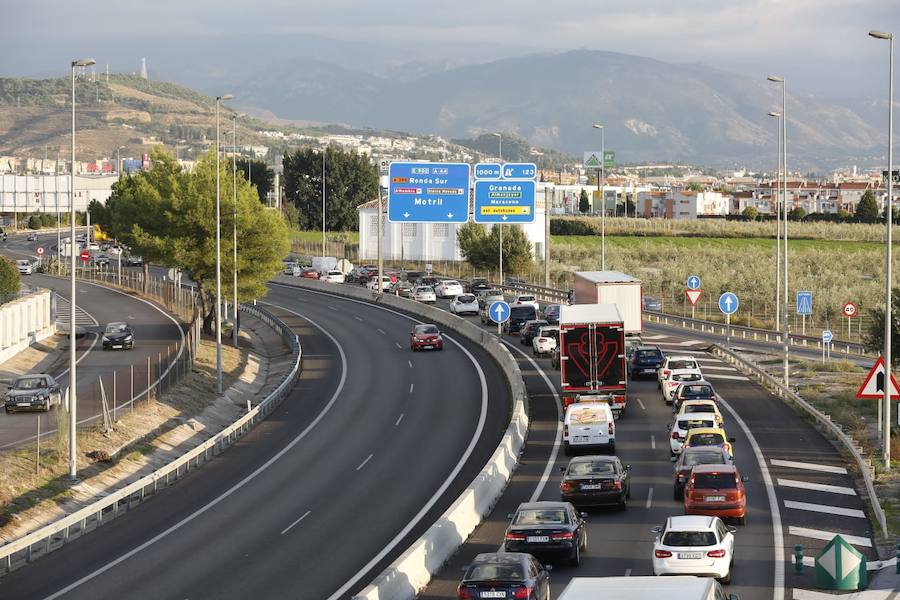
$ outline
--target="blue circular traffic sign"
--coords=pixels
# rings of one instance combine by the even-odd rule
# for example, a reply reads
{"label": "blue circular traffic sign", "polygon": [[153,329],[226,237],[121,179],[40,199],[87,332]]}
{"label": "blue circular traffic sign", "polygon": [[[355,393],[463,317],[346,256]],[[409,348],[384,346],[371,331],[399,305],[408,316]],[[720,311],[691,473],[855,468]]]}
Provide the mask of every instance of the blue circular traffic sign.
{"label": "blue circular traffic sign", "polygon": [[696,290],[700,289],[701,285],[701,279],[695,275],[691,275],[687,280],[687,288],[691,290]]}
{"label": "blue circular traffic sign", "polygon": [[736,312],[739,306],[739,301],[737,296],[733,293],[729,292],[725,292],[720,297],[718,303],[719,309],[723,314],[730,315]]}
{"label": "blue circular traffic sign", "polygon": [[505,301],[493,301],[489,307],[488,312],[490,318],[496,323],[504,323],[510,318],[510,305]]}
{"label": "blue circular traffic sign", "polygon": [[822,339],[824,343],[831,343],[833,339],[833,332],[830,330],[823,330],[822,335]]}

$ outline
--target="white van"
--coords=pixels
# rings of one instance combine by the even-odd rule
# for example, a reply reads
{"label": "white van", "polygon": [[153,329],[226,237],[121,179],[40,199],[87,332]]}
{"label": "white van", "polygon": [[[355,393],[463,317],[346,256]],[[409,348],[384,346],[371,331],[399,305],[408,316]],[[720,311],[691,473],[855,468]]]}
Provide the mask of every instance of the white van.
{"label": "white van", "polygon": [[577,450],[586,450],[605,449],[611,454],[615,454],[615,422],[612,410],[607,402],[576,402],[567,407],[564,418],[564,430],[563,435],[565,456],[569,456]]}
{"label": "white van", "polygon": [[299,276],[301,269],[297,262],[289,261],[283,261],[283,274],[289,276]]}
{"label": "white van", "polygon": [[560,594],[557,600],[595,600],[599,598],[606,600],[662,600],[673,598],[680,600],[740,600],[736,594],[726,594],[720,583],[714,579],[691,576],[675,576],[669,577],[639,576],[637,577],[574,577]]}

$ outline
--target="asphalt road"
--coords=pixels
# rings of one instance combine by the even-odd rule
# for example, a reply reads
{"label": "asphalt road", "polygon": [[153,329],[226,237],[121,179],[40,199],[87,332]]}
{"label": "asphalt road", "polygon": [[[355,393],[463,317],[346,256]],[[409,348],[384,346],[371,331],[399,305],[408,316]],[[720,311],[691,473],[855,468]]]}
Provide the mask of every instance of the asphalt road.
{"label": "asphalt road", "polygon": [[[407,346],[411,319],[373,306],[274,285],[265,302],[300,335],[304,358],[302,377],[280,408],[223,455],[127,515],[0,580],[0,597],[17,598],[307,598],[313,600],[349,597],[364,586],[447,508],[489,459],[507,425],[509,396],[498,367],[474,343],[447,344],[443,352],[412,353]],[[458,466],[470,446],[470,459]]]}
{"label": "asphalt road", "polygon": [[[78,315],[76,322],[90,333],[79,341],[77,370],[78,392],[78,419],[80,424],[91,423],[100,418],[102,412],[99,379],[102,375],[109,406],[122,405],[130,399],[132,386],[130,365],[134,364],[134,393],[136,397],[148,388],[147,358],[151,361],[149,382],[153,385],[166,368],[166,356],[183,338],[182,329],[175,318],[162,308],[134,296],[88,282],[78,281],[76,285]],[[7,414],[0,414],[0,449],[14,446],[34,439],[36,432],[36,413],[21,413]],[[106,324],[115,321],[129,322],[135,332],[136,345],[132,351],[103,351],[100,336]],[[58,304],[59,319],[68,323],[70,280],[48,275],[34,274],[23,276],[23,283],[55,291],[63,301]],[[63,356],[50,357],[35,367],[31,372],[49,372],[59,380],[63,389],[69,386],[68,353]],[[13,258],[35,256],[34,247],[42,242],[26,242],[23,237],[13,237],[0,251]],[[50,435],[56,427],[54,410],[48,415],[42,413],[42,435]],[[157,368],[161,354],[164,368]],[[116,372],[114,397],[113,372]],[[50,239],[43,236],[45,247]]]}

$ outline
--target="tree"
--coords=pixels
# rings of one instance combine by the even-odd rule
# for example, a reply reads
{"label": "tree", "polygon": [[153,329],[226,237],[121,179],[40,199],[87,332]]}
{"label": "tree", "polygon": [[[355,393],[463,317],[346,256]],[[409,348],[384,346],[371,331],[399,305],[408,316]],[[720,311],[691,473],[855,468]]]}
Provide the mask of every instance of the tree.
{"label": "tree", "polygon": [[0,257],[0,304],[7,302],[16,298],[20,289],[21,281],[21,277],[17,266],[10,260],[4,257]]}
{"label": "tree", "polygon": [[590,203],[589,198],[586,191],[582,188],[580,195],[578,208],[580,213],[585,214],[590,211]]}
{"label": "tree", "polygon": [[[874,352],[882,352],[884,348],[884,339],[885,313],[883,308],[876,308],[872,310],[872,319],[864,339],[864,343],[867,350]],[[892,348],[897,348],[900,341],[900,288],[893,288],[891,295],[891,340]],[[892,353],[892,364],[896,366],[900,361],[900,356],[897,356],[898,353]]]}
{"label": "tree", "polygon": [[806,211],[801,207],[795,207],[790,210],[788,214],[789,220],[795,221],[799,221],[803,220],[806,216]]}
{"label": "tree", "polygon": [[269,194],[273,188],[275,172],[263,161],[259,160],[241,159],[236,160],[237,170],[243,173],[245,179],[249,181],[257,189],[259,200],[265,204]]}
{"label": "tree", "polygon": [[299,229],[300,215],[296,206],[292,203],[285,203],[283,206],[283,212],[286,223],[290,229]]}
{"label": "tree", "polygon": [[747,206],[742,212],[743,217],[750,221],[756,221],[759,215],[758,211],[755,207],[751,206]]}
{"label": "tree", "polygon": [[326,228],[331,231],[343,231],[358,229],[358,206],[376,198],[378,193],[378,177],[376,169],[365,156],[328,148],[323,153],[308,149],[301,149],[285,156],[284,165],[285,202],[293,203],[300,212],[299,226],[305,230],[320,230],[322,226],[322,207],[323,159],[325,171]]}
{"label": "tree", "polygon": [[850,212],[843,208],[840,208],[837,213],[837,217],[839,221],[846,221],[850,216]]}
{"label": "tree", "polygon": [[689,191],[697,192],[701,192],[704,191],[704,185],[699,182],[692,182],[685,188]]}
{"label": "tree", "polygon": [[490,268],[494,266],[490,261],[490,257],[486,247],[487,231],[483,225],[472,222],[467,222],[460,227],[457,231],[457,244],[465,260],[476,269],[483,269]]}
{"label": "tree", "polygon": [[[494,225],[488,232],[483,225],[470,222],[460,227],[457,232],[457,242],[461,252],[468,262],[476,269],[499,269],[500,239],[500,226]],[[505,272],[517,274],[529,270],[532,264],[532,248],[531,243],[520,226],[508,225],[503,228],[503,260]]]}
{"label": "tree", "polygon": [[877,220],[880,212],[876,200],[875,195],[872,189],[867,189],[862,196],[856,207],[854,215],[857,219],[863,222],[873,222]]}
{"label": "tree", "polygon": [[28,223],[28,228],[35,230],[40,229],[42,225],[41,217],[36,214],[29,216]]}

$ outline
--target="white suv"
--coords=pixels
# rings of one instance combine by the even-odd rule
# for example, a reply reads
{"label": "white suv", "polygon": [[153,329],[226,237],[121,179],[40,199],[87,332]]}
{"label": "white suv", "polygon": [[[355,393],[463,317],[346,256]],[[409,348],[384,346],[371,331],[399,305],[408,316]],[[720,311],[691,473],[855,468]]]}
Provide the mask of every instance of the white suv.
{"label": "white suv", "polygon": [[558,340],[560,328],[557,326],[541,326],[538,333],[532,340],[533,354],[539,356],[549,355],[558,344]]}
{"label": "white suv", "polygon": [[652,563],[655,575],[690,575],[714,577],[722,583],[730,583],[733,558],[735,528],[725,525],[719,517],[690,515],[669,517],[664,528],[656,527],[651,531],[657,535],[654,546]]}
{"label": "white suv", "polygon": [[658,379],[658,386],[661,390],[663,378],[669,375],[671,371],[675,370],[692,369],[699,371],[700,369],[699,365],[694,357],[689,355],[673,355],[665,357],[663,363],[658,371],[657,377]]}
{"label": "white suv", "polygon": [[664,401],[668,404],[672,403],[674,394],[680,384],[686,382],[699,381],[703,379],[702,374],[699,369],[679,369],[675,370],[667,370],[667,375],[662,378],[661,385],[661,390]]}

